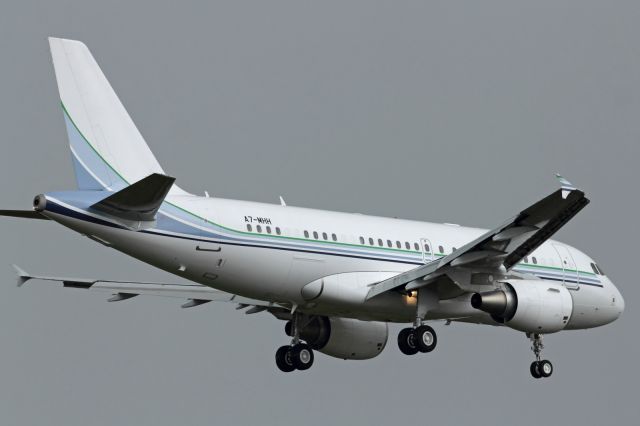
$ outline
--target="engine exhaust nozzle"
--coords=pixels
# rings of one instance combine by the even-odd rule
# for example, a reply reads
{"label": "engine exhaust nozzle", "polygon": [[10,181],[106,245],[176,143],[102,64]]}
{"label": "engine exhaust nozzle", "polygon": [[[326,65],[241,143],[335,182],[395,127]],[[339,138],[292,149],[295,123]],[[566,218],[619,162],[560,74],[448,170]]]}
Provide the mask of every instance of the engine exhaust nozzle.
{"label": "engine exhaust nozzle", "polygon": [[35,197],[33,203],[33,207],[35,211],[41,212],[45,210],[47,204],[45,195],[41,194]]}
{"label": "engine exhaust nozzle", "polygon": [[472,307],[488,313],[492,315],[501,316],[506,312],[508,305],[508,298],[504,291],[500,290],[496,290],[492,291],[472,294],[471,303]]}

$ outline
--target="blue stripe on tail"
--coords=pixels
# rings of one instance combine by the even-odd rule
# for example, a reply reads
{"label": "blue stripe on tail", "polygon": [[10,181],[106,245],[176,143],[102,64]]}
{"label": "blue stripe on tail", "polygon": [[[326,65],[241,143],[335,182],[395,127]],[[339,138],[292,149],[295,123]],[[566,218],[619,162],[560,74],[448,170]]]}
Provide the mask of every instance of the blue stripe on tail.
{"label": "blue stripe on tail", "polygon": [[83,190],[102,190],[107,189],[117,191],[129,185],[103,160],[79,131],[63,106],[66,129],[71,150],[74,169],[78,189]]}

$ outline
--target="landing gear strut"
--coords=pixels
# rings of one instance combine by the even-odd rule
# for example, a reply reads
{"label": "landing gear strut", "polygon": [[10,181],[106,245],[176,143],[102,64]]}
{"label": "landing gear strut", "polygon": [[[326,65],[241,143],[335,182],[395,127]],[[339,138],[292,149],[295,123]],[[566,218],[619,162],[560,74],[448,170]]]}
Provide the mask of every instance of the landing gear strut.
{"label": "landing gear strut", "polygon": [[530,366],[530,372],[533,377],[537,379],[542,378],[550,377],[553,372],[553,366],[551,362],[547,360],[541,360],[541,354],[544,347],[542,343],[542,334],[528,334],[528,336],[531,340],[532,344],[531,348],[535,355],[536,359]]}
{"label": "landing gear strut", "polygon": [[275,356],[276,364],[281,371],[286,372],[291,372],[295,370],[307,370],[312,366],[314,359],[313,349],[307,344],[300,341],[300,333],[302,317],[299,313],[294,313],[291,322],[291,330],[292,340],[290,345],[280,347],[276,352]]}
{"label": "landing gear strut", "polygon": [[406,355],[413,355],[419,352],[426,353],[433,351],[437,344],[437,335],[433,328],[422,323],[427,314],[428,310],[434,308],[437,303],[438,299],[437,295],[430,289],[422,288],[418,290],[417,298],[416,315],[413,327],[402,329],[398,336],[398,344],[400,351]]}

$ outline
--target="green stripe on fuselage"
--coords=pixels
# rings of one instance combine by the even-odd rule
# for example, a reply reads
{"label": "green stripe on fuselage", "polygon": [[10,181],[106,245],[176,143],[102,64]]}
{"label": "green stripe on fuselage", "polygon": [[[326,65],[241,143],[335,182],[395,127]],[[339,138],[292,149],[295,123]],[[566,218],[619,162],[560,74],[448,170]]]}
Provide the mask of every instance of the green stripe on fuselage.
{"label": "green stripe on fuselage", "polygon": [[[339,242],[317,240],[304,238],[279,235],[265,234],[244,231],[231,228],[209,220],[198,215],[180,206],[165,200],[165,203],[185,213],[206,223],[237,234],[255,237],[268,238],[275,238],[292,241],[299,241],[324,244],[332,246],[351,247],[361,250],[363,249],[389,252],[393,252],[416,255],[422,255],[421,251],[364,245]],[[87,144],[110,169],[128,185],[132,184],[108,162],[85,136],[76,124],[62,101],[60,101],[64,113],[69,119],[82,138]],[[577,272],[596,276],[592,272],[573,270],[549,266],[528,264],[521,263],[517,265],[527,267],[562,271],[569,272]],[[446,254],[433,253],[432,255],[440,257],[446,256]]]}

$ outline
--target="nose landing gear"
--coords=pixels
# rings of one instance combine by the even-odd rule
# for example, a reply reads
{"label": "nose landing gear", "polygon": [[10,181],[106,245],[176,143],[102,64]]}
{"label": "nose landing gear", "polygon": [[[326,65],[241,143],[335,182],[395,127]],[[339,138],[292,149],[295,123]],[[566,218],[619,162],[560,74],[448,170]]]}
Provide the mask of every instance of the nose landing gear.
{"label": "nose landing gear", "polygon": [[544,347],[542,343],[542,335],[538,334],[528,334],[528,336],[532,342],[532,346],[531,348],[535,355],[536,361],[532,362],[530,366],[530,372],[533,377],[537,379],[550,377],[553,372],[553,366],[551,362],[547,360],[541,360],[541,352]]}
{"label": "nose landing gear", "polygon": [[534,361],[530,366],[530,371],[532,376],[537,379],[542,378],[550,377],[553,371],[553,366],[551,362],[547,360],[542,360],[540,361]]}

